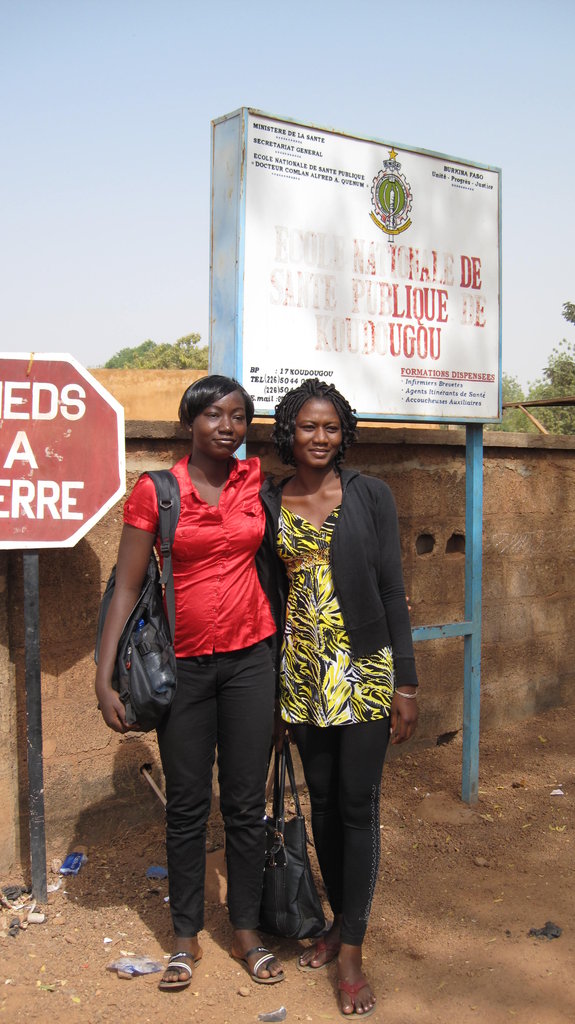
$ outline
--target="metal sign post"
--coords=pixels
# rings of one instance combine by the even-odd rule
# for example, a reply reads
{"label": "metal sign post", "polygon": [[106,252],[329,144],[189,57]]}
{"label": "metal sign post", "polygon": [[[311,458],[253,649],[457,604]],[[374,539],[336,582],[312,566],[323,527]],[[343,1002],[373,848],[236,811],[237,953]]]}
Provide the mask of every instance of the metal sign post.
{"label": "metal sign post", "polygon": [[42,744],[41,673],[39,627],[39,557],[37,551],[24,551],[23,556],[25,648],[26,705],[27,715],[27,749],[30,847],[32,891],[39,902],[45,902],[47,898],[47,885]]}
{"label": "metal sign post", "polygon": [[480,701],[482,581],[483,468],[483,425],[466,425],[466,550],[465,579],[465,618],[472,623],[472,631],[465,636],[464,645],[463,761],[462,788],[462,800],[475,804],[478,799]]}
{"label": "metal sign post", "polygon": [[483,472],[483,428],[481,424],[468,424],[466,428],[466,533],[465,556],[465,616],[464,621],[440,625],[417,627],[412,630],[414,642],[443,638],[464,637],[463,747],[461,795],[465,802],[476,803],[478,799],[480,699],[481,644]]}
{"label": "metal sign post", "polygon": [[57,354],[4,354],[0,357],[0,549],[23,549],[23,560],[29,821],[32,891],[38,902],[46,901],[46,855],[42,742],[40,632],[39,611],[39,548],[74,546],[125,492],[124,416],[122,407],[72,356]]}

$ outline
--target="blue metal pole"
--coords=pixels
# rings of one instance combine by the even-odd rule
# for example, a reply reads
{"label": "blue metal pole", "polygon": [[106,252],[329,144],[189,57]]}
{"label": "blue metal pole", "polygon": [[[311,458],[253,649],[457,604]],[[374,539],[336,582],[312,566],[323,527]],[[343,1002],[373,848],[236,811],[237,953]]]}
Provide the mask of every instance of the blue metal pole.
{"label": "blue metal pole", "polygon": [[465,619],[472,624],[471,632],[464,637],[464,679],[462,800],[469,803],[476,803],[478,799],[480,706],[482,564],[483,482],[483,424],[466,424],[466,514]]}

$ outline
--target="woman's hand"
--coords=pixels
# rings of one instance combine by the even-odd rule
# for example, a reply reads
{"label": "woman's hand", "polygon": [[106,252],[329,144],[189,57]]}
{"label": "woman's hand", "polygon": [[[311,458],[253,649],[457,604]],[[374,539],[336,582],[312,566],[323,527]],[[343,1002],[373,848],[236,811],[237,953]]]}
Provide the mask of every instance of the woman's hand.
{"label": "woman's hand", "polygon": [[392,744],[399,744],[409,739],[415,731],[418,719],[417,696],[417,688],[406,685],[395,691],[392,700],[390,718],[390,735]]}
{"label": "woman's hand", "polygon": [[96,684],[96,695],[98,699],[98,706],[106,724],[113,730],[122,734],[131,731],[138,731],[138,724],[127,725],[125,714],[125,707],[118,694],[114,689],[105,684]]}

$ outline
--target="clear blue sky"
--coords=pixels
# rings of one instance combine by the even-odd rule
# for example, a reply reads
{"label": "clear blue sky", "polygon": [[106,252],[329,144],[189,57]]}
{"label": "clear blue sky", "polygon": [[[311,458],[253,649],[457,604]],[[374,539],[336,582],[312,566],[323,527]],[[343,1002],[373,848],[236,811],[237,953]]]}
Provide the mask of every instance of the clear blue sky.
{"label": "clear blue sky", "polygon": [[563,301],[575,301],[574,187],[575,135],[573,131],[575,7],[573,0],[483,0],[479,3],[416,0],[403,4],[365,0],[281,3],[175,0],[2,0],[0,7],[1,159],[0,325],[3,351],[69,352],[87,367],[101,365],[116,351],[149,338],[162,343],[196,330],[208,342],[210,121],[241,106],[503,168],[503,369],[525,383],[540,376],[550,353],[563,337],[575,341],[575,329],[560,316]]}

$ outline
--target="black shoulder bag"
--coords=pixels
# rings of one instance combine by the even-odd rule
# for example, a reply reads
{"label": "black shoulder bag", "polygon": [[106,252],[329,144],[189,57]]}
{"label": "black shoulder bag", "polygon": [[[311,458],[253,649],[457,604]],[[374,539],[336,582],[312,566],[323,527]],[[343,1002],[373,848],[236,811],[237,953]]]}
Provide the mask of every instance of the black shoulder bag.
{"label": "black shoulder bag", "polygon": [[[301,812],[289,742],[285,741],[281,753],[275,753],[274,777],[273,818],[266,818],[266,854],[260,924],[263,931],[289,938],[305,938],[317,935],[325,929],[326,922],[321,902],[314,882],[307,850],[307,840],[305,820]],[[285,822],[285,791],[286,769],[296,809],[296,816]]]}
{"label": "black shoulder bag", "polygon": [[[126,708],[126,720],[129,725],[137,724],[144,733],[157,727],[171,704],[176,691],[177,669],[173,645],[175,629],[175,602],[171,552],[180,510],[180,494],[179,485],[173,473],[166,470],[147,473],[155,485],[158,500],[160,549],[163,561],[161,577],[153,550],[139,597],[126,622],[119,641],[112,682]],[[105,620],[115,587],[116,567],[113,567],[100,606],[94,659],[97,663]],[[164,586],[168,618],[164,610],[163,588]]]}

